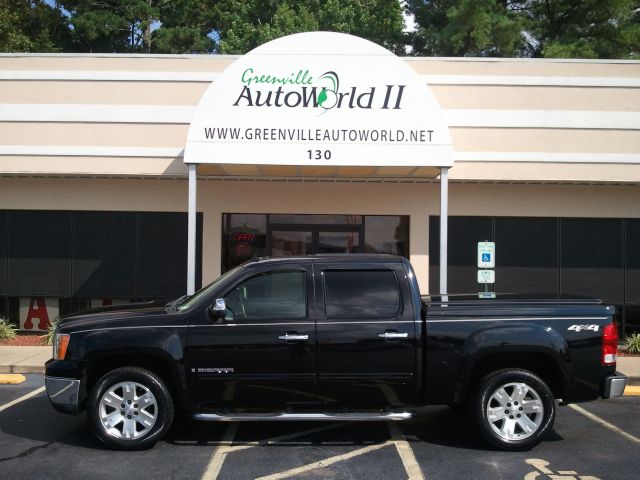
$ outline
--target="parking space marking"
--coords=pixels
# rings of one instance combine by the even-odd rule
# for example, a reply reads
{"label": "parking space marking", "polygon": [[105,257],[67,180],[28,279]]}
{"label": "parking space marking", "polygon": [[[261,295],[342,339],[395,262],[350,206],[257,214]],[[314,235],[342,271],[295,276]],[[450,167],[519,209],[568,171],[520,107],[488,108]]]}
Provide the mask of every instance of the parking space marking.
{"label": "parking space marking", "polygon": [[40,394],[45,391],[45,387],[43,386],[39,388],[20,397],[1,406],[0,407],[0,412],[1,412],[21,402],[29,399]]}
{"label": "parking space marking", "polygon": [[321,468],[324,468],[334,464],[340,462],[378,450],[394,444],[392,439],[381,444],[376,444],[361,448],[344,454],[331,457],[322,460],[274,474],[257,478],[256,480],[278,480],[288,478]]}
{"label": "parking space marking", "polygon": [[627,386],[624,391],[624,395],[627,396],[640,396],[640,386]]}
{"label": "parking space marking", "polygon": [[578,405],[572,404],[568,404],[569,407],[596,422],[618,434],[630,441],[639,445],[640,445],[640,438],[637,437],[623,430],[581,407]]}
{"label": "parking space marking", "polygon": [[531,458],[524,460],[526,464],[533,466],[536,470],[527,473],[523,478],[525,480],[538,480],[540,477],[552,480],[601,480],[597,477],[588,475],[578,475],[576,471],[572,470],[559,470],[556,475],[551,469],[547,468],[550,464],[547,460]]}
{"label": "parking space marking", "polygon": [[406,472],[408,476],[408,480],[425,480],[424,474],[423,474],[419,464],[409,443],[408,443],[401,430],[395,423],[390,422],[388,424],[392,439],[395,445]]}
{"label": "parking space marking", "polygon": [[0,385],[16,385],[26,382],[26,377],[21,374],[0,374]]}
{"label": "parking space marking", "polygon": [[347,425],[346,421],[341,423],[325,425],[304,430],[271,438],[247,443],[241,445],[231,446],[227,448],[227,452],[232,452],[239,451],[259,446],[279,444],[278,443],[316,433],[336,428]]}
{"label": "parking space marking", "polygon": [[[215,450],[200,480],[213,480],[217,479],[229,449],[223,445],[219,445]],[[232,442],[238,428],[238,423],[232,423],[225,432],[223,443]]]}

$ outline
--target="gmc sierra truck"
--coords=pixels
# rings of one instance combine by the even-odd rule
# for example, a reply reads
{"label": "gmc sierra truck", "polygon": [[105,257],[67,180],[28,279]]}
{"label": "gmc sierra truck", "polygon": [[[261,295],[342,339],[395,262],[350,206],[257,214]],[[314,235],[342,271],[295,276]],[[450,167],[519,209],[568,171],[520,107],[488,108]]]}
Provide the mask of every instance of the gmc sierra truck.
{"label": "gmc sierra truck", "polygon": [[397,256],[356,254],[254,259],[229,271],[195,294],[164,304],[147,303],[103,308],[64,317],[56,327],[53,358],[46,363],[46,388],[52,405],[61,412],[76,413],[87,409],[88,420],[98,438],[111,447],[132,450],[151,446],[168,431],[177,409],[199,421],[362,420],[404,420],[412,418],[419,406],[445,404],[468,410],[483,437],[494,446],[505,450],[527,449],[541,440],[553,426],[557,402],[564,404],[622,395],[627,377],[616,373],[617,333],[613,308],[595,300],[462,296],[421,296],[411,263]]}

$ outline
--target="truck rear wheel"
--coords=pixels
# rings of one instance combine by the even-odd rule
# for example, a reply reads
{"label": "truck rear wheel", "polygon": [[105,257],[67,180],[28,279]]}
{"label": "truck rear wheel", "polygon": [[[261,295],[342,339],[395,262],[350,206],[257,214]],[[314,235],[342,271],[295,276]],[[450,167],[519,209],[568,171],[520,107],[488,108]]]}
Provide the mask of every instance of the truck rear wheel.
{"label": "truck rear wheel", "polygon": [[174,412],[173,402],[170,393],[160,378],[150,371],[135,367],[123,367],[111,371],[100,378],[91,391],[88,400],[88,418],[93,431],[100,440],[111,447],[122,450],[136,450],[151,447],[163,436],[170,427],[173,420]]}
{"label": "truck rear wheel", "polygon": [[482,379],[472,404],[472,414],[477,419],[483,437],[494,446],[504,450],[522,450],[531,448],[541,440],[551,429],[555,420],[556,405],[551,390],[541,378],[529,371],[517,369],[504,369],[493,372]]}

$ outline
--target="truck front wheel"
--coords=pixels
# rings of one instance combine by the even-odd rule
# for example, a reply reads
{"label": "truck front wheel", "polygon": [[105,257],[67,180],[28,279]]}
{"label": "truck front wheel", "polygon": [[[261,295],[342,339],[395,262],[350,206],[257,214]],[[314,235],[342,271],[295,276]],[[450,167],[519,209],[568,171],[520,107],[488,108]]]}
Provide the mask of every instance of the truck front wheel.
{"label": "truck front wheel", "polygon": [[555,417],[556,405],[551,390],[541,378],[529,371],[517,369],[504,369],[490,373],[481,380],[475,398],[472,403],[473,415],[478,421],[481,433],[485,439],[493,445],[504,450],[520,450],[529,449],[540,441],[552,428]]}
{"label": "truck front wheel", "polygon": [[100,378],[90,392],[87,412],[90,425],[98,438],[110,447],[122,450],[136,450],[151,447],[164,435],[171,425],[174,414],[173,402],[170,393],[160,378],[150,371],[135,367],[124,367],[110,371]]}

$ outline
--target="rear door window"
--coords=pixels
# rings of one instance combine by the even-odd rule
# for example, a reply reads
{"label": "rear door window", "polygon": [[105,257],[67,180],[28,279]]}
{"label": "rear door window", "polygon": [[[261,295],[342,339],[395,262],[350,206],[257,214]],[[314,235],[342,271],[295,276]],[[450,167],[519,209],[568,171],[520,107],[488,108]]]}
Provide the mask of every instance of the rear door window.
{"label": "rear door window", "polygon": [[389,269],[364,269],[360,270],[323,270],[326,319],[362,319],[391,318],[396,317],[401,313],[402,305],[398,282],[395,272]]}

